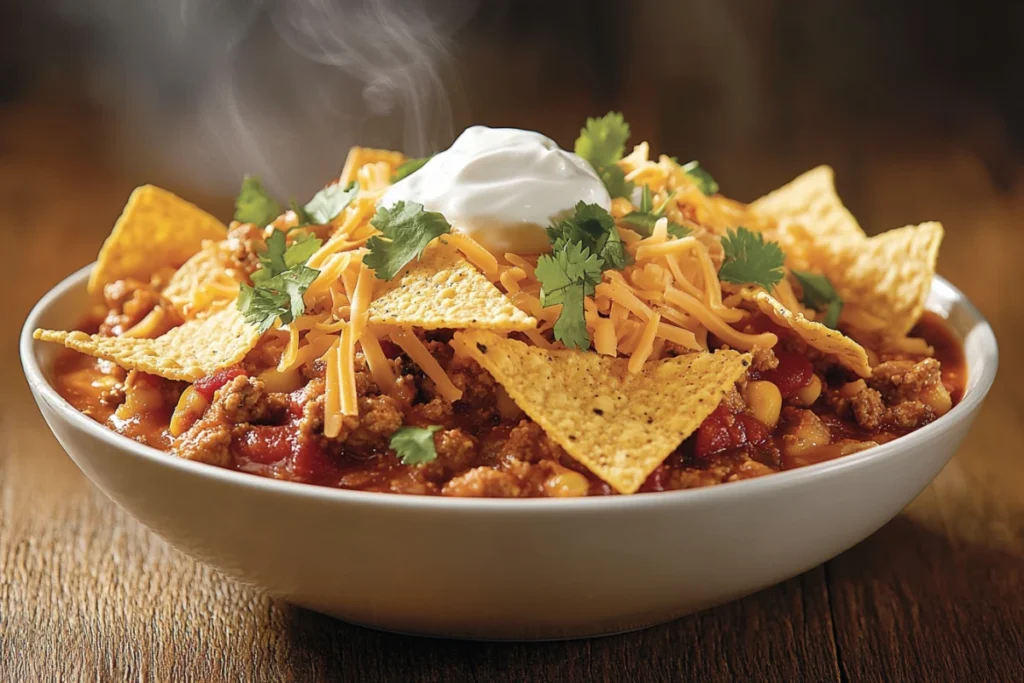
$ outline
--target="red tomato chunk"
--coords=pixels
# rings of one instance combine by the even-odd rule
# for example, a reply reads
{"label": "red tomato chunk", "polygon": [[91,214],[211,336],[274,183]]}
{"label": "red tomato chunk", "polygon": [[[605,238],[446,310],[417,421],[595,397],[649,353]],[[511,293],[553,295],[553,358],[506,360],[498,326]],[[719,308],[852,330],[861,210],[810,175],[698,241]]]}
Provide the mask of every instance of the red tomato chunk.
{"label": "red tomato chunk", "polygon": [[212,401],[215,393],[219,389],[236,377],[247,374],[242,368],[238,366],[219,370],[212,374],[197,380],[193,385],[196,391],[209,401]]}
{"label": "red tomato chunk", "polygon": [[811,362],[798,352],[779,349],[774,350],[780,364],[774,369],[760,372],[751,371],[749,377],[753,380],[764,380],[772,382],[778,387],[782,398],[788,398],[810,383],[813,373],[813,368]]}
{"label": "red tomato chunk", "polygon": [[770,439],[770,429],[755,418],[744,413],[734,414],[724,405],[720,405],[700,426],[696,434],[695,457],[706,457],[727,449],[738,448],[742,446],[762,443]]}

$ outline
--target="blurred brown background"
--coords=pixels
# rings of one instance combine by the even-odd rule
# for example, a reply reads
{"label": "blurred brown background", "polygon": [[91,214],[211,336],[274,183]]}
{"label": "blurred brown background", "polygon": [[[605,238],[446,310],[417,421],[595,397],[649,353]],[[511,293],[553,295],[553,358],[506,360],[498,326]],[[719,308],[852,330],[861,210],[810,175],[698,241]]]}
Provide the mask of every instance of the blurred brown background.
{"label": "blurred brown background", "polygon": [[[77,673],[104,680],[315,680],[348,672],[360,680],[622,680],[625,670],[632,680],[1024,680],[1024,462],[1021,458],[1024,366],[1015,344],[1024,332],[1019,290],[1024,219],[1024,2],[863,2],[678,0],[0,0],[0,237],[4,239],[6,295],[0,321],[0,502],[0,680],[73,680]],[[284,605],[217,575],[165,546],[91,488],[46,430],[21,378],[14,334],[39,296],[73,270],[92,261],[132,187],[147,182],[161,183],[227,219],[241,174],[259,173],[278,194],[305,197],[338,173],[350,144],[392,147],[417,155],[444,147],[469,123],[537,128],[570,148],[586,116],[621,109],[640,140],[669,155],[700,159],[730,196],[750,200],[820,162],[835,166],[841,195],[869,232],[940,219],[948,230],[938,267],[988,315],[1003,346],[1000,376],[968,439],[948,467],[894,522],[826,565],[749,598],[640,633],[595,641],[517,646],[421,641],[369,632]]]}

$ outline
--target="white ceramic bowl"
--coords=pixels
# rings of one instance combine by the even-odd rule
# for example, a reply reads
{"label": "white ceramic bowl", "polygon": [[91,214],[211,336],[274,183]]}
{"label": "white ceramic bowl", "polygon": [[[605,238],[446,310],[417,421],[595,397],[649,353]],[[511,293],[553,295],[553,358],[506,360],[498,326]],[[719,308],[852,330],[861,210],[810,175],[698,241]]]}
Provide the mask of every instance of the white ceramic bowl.
{"label": "white ceramic bowl", "polygon": [[50,428],[80,468],[104,493],[177,548],[227,574],[294,603],[356,623],[398,632],[484,639],[545,639],[587,636],[636,629],[743,596],[807,570],[858,543],[895,516],[936,476],[962,441],[995,377],[998,350],[991,327],[959,291],[939,277],[933,283],[928,306],[944,316],[964,342],[969,374],[964,400],[940,420],[894,442],[836,460],[761,478],[701,489],[604,498],[557,500],[454,499],[346,491],[272,480],[180,459],[115,434],[73,409],[49,384],[57,346],[33,341],[34,327],[70,328],[85,310],[88,267],[70,276],[42,299],[27,319],[21,338],[22,362],[32,391]]}

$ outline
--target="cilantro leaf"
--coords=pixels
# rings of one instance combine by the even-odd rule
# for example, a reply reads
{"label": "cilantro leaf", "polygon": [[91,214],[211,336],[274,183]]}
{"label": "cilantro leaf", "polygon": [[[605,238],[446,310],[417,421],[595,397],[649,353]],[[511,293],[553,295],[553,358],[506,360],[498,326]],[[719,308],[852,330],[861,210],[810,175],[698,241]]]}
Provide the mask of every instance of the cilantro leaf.
{"label": "cilantro leaf", "polygon": [[317,224],[304,207],[300,206],[294,198],[292,198],[289,203],[290,210],[294,212],[296,219],[296,225],[291,229]]}
{"label": "cilantro leaf", "polygon": [[432,158],[432,155],[424,158],[412,158],[407,160],[397,167],[391,178],[392,183],[397,182],[416,172]]}
{"label": "cilantro leaf", "polygon": [[564,343],[567,348],[577,347],[585,350],[589,348],[590,342],[585,320],[584,297],[593,295],[596,286],[600,281],[604,265],[603,260],[578,241],[550,254],[539,256],[535,273],[542,286],[540,301],[543,307],[561,304],[562,310],[553,328],[555,339]]}
{"label": "cilantro leaf", "polygon": [[633,183],[625,180],[625,171],[617,165],[613,164],[609,166],[595,169],[599,177],[612,198],[623,197],[627,198],[632,194],[634,187]]}
{"label": "cilantro leaf", "polygon": [[398,201],[392,207],[379,206],[370,224],[384,235],[371,237],[367,243],[370,252],[364,256],[363,263],[375,271],[376,277],[383,280],[391,280],[410,262],[422,255],[424,249],[434,238],[450,232],[450,225],[440,213],[426,211],[421,203]]}
{"label": "cilantro leaf", "polygon": [[632,193],[633,183],[625,181],[625,172],[615,164],[622,158],[630,132],[629,125],[625,122],[621,113],[611,112],[601,118],[588,118],[585,126],[580,132],[580,136],[575,140],[574,150],[576,154],[588,162],[595,170],[612,197],[627,197]]}
{"label": "cilantro leaf", "polygon": [[573,243],[580,243],[603,261],[605,267],[620,270],[629,264],[629,257],[612,217],[608,212],[598,205],[585,203],[581,201],[575,207],[575,214],[547,228],[547,233],[554,252],[558,252]]}
{"label": "cilantro leaf", "polygon": [[843,301],[828,278],[823,275],[805,271],[799,271],[793,270],[793,274],[799,283],[803,293],[803,303],[810,308],[825,313],[823,324],[832,329],[836,329],[843,306]]}
{"label": "cilantro leaf", "polygon": [[234,220],[244,223],[249,223],[259,226],[266,226],[282,213],[282,207],[265,189],[260,178],[256,176],[245,175],[242,184],[240,192],[236,199]]}
{"label": "cilantro leaf", "polygon": [[719,192],[719,185],[710,174],[695,161],[692,161],[682,166],[682,170],[691,177],[703,194],[710,196]]}
{"label": "cilantro leaf", "polygon": [[576,154],[586,160],[596,168],[610,166],[622,158],[626,142],[630,135],[630,128],[621,113],[615,112],[611,112],[600,118],[588,118],[585,125],[575,143],[574,150]]}
{"label": "cilantro leaf", "polygon": [[344,188],[340,183],[335,183],[324,188],[317,192],[305,206],[304,211],[309,218],[308,223],[312,224],[325,225],[338,216],[351,202],[356,197],[359,188],[357,183],[354,181]]}
{"label": "cilantro leaf", "polygon": [[[641,199],[639,209],[623,216],[621,220],[632,228],[643,237],[649,237],[653,232],[654,226],[659,218],[663,217],[672,198],[674,192],[669,195],[655,211],[653,207],[653,199],[649,186],[644,185],[641,192]],[[670,235],[680,238],[688,236],[692,232],[689,228],[669,220],[667,230]]]}
{"label": "cilantro leaf", "polygon": [[725,259],[719,271],[719,280],[739,284],[755,284],[769,290],[783,278],[784,255],[778,243],[771,241],[765,242],[761,232],[754,232],[744,227],[739,227],[735,230],[730,229],[722,240],[722,244],[725,254]]}
{"label": "cilantro leaf", "polygon": [[306,290],[319,274],[318,270],[306,266],[307,259],[321,247],[321,239],[308,235],[300,237],[290,246],[286,246],[286,236],[284,231],[275,230],[266,240],[267,250],[258,256],[261,266],[251,277],[253,285],[242,284],[237,304],[246,321],[257,326],[259,332],[264,333],[279,317],[283,324],[288,324],[304,313],[305,307],[303,296]]}
{"label": "cilantro leaf", "polygon": [[390,447],[401,460],[402,464],[413,465],[428,463],[436,459],[437,455],[433,435],[443,427],[436,425],[431,425],[425,428],[413,427],[402,427],[395,431],[390,440]]}

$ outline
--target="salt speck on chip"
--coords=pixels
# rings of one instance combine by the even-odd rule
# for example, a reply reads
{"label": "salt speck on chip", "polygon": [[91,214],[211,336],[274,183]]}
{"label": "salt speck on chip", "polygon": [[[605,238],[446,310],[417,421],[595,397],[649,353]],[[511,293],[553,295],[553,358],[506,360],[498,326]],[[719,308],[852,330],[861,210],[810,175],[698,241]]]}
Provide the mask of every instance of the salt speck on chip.
{"label": "salt speck on chip", "polygon": [[512,400],[572,457],[622,494],[635,493],[651,473],[703,422],[746,371],[751,357],[731,350],[688,354],[646,363],[638,374],[627,371],[628,360],[577,350],[546,350],[484,330],[457,332],[452,343],[457,352],[473,358],[496,379]]}

